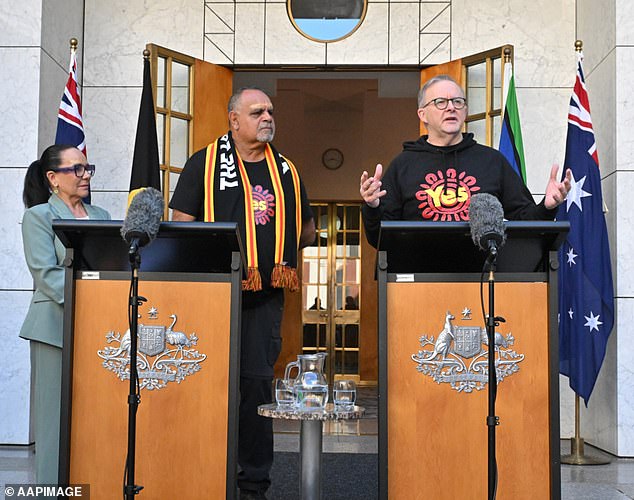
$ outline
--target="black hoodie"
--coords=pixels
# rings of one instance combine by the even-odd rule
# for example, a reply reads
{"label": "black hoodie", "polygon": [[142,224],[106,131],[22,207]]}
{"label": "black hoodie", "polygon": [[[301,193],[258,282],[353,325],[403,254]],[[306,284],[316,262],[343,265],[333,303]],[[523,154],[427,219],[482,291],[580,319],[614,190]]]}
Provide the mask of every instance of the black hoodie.
{"label": "black hoodie", "polygon": [[362,209],[365,230],[369,243],[376,247],[381,220],[469,221],[468,210],[472,194],[488,193],[497,197],[503,206],[505,218],[509,220],[553,220],[557,210],[548,210],[543,203],[536,204],[528,189],[501,153],[494,149],[476,143],[471,133],[466,133],[459,144],[443,147],[435,146],[427,142],[427,136],[422,136],[416,141],[405,142],[401,153],[393,160],[383,177],[382,186],[387,192],[381,199],[378,207],[374,209],[365,204]]}

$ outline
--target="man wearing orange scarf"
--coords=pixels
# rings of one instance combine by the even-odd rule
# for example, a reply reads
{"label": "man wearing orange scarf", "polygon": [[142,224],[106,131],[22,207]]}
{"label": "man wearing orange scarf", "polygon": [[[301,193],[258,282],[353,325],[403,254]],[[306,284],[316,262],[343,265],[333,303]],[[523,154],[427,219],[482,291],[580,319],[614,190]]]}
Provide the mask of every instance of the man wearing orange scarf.
{"label": "man wearing orange scarf", "polygon": [[284,300],[284,288],[294,291],[298,289],[297,270],[298,250],[312,243],[315,237],[315,225],[305,190],[295,166],[271,146],[275,131],[272,102],[264,92],[255,88],[241,88],[230,99],[228,109],[230,131],[190,158],[183,169],[170,204],[175,221],[200,221],[237,222],[245,249],[248,268],[243,282],[241,344],[238,479],[241,499],[263,499],[270,484],[269,472],[273,461],[273,433],[271,420],[257,415],[257,406],[270,402],[273,367],[281,349],[280,327]]}

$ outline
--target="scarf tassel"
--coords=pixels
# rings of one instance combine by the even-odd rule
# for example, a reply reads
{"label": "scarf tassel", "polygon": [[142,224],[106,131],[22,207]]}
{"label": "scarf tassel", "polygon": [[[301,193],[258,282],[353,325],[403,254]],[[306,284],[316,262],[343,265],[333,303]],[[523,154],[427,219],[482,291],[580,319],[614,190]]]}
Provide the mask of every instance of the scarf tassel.
{"label": "scarf tassel", "polygon": [[249,291],[260,291],[262,288],[261,276],[259,270],[255,267],[249,267],[247,273],[247,279],[242,281],[242,290]]}
{"label": "scarf tassel", "polygon": [[299,282],[296,269],[280,264],[275,264],[272,274],[271,281],[271,286],[275,288],[286,288],[293,293],[299,289]]}

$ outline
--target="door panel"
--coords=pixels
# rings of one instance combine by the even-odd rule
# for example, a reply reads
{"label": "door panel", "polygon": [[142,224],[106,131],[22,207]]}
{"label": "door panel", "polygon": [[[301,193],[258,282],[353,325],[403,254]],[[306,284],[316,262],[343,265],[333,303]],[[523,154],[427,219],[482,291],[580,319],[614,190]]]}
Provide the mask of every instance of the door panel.
{"label": "door panel", "polygon": [[194,67],[194,91],[193,134],[193,152],[203,148],[218,137],[224,134],[228,130],[227,115],[227,104],[232,94],[233,88],[233,71],[220,66],[196,59]]}
{"label": "door panel", "polygon": [[301,352],[306,353],[323,352],[328,354],[327,363],[328,379],[347,378],[359,380],[360,376],[359,362],[360,317],[359,308],[361,281],[360,209],[358,204],[330,203],[332,204],[316,204],[312,206],[316,222],[318,237],[312,246],[306,248],[303,253],[302,300],[302,337]]}

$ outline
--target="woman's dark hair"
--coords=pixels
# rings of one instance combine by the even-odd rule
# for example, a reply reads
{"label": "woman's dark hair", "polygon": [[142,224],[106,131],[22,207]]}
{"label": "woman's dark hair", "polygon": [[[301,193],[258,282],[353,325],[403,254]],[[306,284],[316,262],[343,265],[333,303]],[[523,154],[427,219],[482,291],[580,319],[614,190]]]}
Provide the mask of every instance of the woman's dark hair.
{"label": "woman's dark hair", "polygon": [[39,160],[34,161],[28,168],[26,173],[24,182],[23,201],[27,209],[39,204],[46,203],[50,195],[50,188],[46,173],[48,171],[54,170],[60,165],[62,152],[75,147],[71,145],[53,145],[45,149]]}

